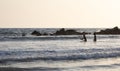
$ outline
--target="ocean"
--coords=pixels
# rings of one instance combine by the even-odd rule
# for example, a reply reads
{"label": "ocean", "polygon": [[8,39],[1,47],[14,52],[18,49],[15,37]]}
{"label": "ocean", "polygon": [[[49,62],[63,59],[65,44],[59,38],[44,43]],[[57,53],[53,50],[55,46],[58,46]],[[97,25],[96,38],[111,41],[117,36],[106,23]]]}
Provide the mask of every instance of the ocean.
{"label": "ocean", "polygon": [[[0,71],[120,71],[120,35],[97,35],[97,41],[95,42],[93,42],[93,35],[91,34],[86,35],[87,41],[88,42],[85,42],[80,39],[83,36],[81,35],[68,35],[50,36],[51,35],[43,36],[34,36],[30,34],[35,30],[36,30],[42,33],[46,32],[49,33],[53,33],[60,29],[60,28],[15,28],[1,28],[0,31]],[[76,31],[95,32],[100,30],[104,28],[81,28],[83,29],[76,28],[71,28],[76,30]],[[23,33],[25,33],[25,36],[22,36]],[[68,28],[66,29],[72,29],[70,28]]]}

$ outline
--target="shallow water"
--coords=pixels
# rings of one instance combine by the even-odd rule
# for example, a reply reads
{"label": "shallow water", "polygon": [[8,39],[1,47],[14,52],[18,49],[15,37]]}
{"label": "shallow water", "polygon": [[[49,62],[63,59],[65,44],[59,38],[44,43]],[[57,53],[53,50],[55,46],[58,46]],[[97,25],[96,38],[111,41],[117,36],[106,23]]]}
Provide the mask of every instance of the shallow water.
{"label": "shallow water", "polygon": [[[120,35],[97,35],[97,42],[93,42],[93,35],[86,35],[87,37],[87,42],[83,42],[83,41],[79,39],[83,36],[82,35],[78,35],[56,36],[34,36],[30,35],[31,32],[35,30],[42,32],[46,32],[51,33],[55,32],[57,29],[35,29],[31,28],[27,29],[20,29],[14,28],[16,29],[0,29],[0,71],[120,71],[120,46],[119,41],[120,43]],[[92,32],[100,30],[101,29],[75,29],[78,31],[87,31]],[[21,37],[22,33],[26,33],[26,36],[22,36]]]}
{"label": "shallow water", "polygon": [[[74,36],[51,36],[55,39],[50,39],[48,38],[52,38],[48,36],[34,37],[35,38],[40,38],[34,40],[29,37],[31,39],[17,40],[26,37],[18,37],[14,39],[10,37],[8,41],[8,39],[3,41],[0,41],[0,67],[10,68],[8,67],[17,68],[28,69],[28,71],[38,71],[36,70],[45,71],[104,71],[102,70],[109,71],[119,71],[120,69],[120,43],[119,45],[120,40],[120,36],[118,35],[97,35],[98,40],[96,41],[98,42],[93,42],[93,36],[91,35],[87,35],[88,41],[86,42],[84,42],[79,39],[77,39],[81,36],[77,36],[73,35]],[[44,37],[45,40],[41,39]],[[64,38],[68,37],[67,38],[67,39]],[[6,36],[5,38],[7,38]]]}

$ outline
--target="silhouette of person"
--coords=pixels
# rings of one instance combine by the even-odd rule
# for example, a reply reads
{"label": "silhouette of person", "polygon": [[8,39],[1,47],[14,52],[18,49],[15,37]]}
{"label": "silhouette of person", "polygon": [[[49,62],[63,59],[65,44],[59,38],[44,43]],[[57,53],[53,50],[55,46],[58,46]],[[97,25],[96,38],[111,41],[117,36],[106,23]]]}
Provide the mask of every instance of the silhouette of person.
{"label": "silhouette of person", "polygon": [[93,35],[94,35],[94,37],[93,41],[96,42],[97,40],[95,31]]}
{"label": "silhouette of person", "polygon": [[83,41],[86,42],[87,42],[86,35],[85,37],[85,32],[83,32]]}

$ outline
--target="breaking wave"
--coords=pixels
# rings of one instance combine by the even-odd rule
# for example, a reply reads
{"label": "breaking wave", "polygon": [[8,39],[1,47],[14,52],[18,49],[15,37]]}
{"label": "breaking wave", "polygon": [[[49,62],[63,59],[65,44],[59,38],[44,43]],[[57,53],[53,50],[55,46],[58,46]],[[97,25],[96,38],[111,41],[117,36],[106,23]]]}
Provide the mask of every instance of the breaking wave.
{"label": "breaking wave", "polygon": [[55,51],[51,51],[47,50],[43,51],[44,50],[39,51],[41,50],[37,51],[8,51],[10,52],[6,51],[0,51],[0,56],[1,60],[0,58],[0,63],[5,63],[10,61],[11,62],[23,62],[39,60],[51,60],[55,61],[68,60],[83,60],[94,59],[107,58],[120,57],[120,48],[112,48],[110,49],[85,49],[73,50],[69,50]]}

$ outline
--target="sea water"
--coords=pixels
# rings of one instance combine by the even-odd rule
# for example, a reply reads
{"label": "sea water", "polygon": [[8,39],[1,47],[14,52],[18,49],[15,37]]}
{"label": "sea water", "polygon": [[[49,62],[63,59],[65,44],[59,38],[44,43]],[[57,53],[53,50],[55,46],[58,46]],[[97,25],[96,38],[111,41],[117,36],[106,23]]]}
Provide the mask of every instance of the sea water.
{"label": "sea water", "polygon": [[[120,35],[97,35],[97,42],[93,42],[93,36],[92,34],[88,35],[86,35],[87,39],[87,42],[85,42],[79,39],[83,36],[81,35],[71,35],[51,36],[34,36],[30,35],[31,32],[35,30],[37,30],[41,32],[47,32],[52,33],[59,29],[0,29],[0,68],[18,68],[22,69],[26,71],[120,71]],[[90,29],[92,30],[86,29],[75,29],[78,31],[89,31],[91,32],[101,30],[99,29]],[[28,35],[24,36],[21,36],[22,33],[26,33]]]}

